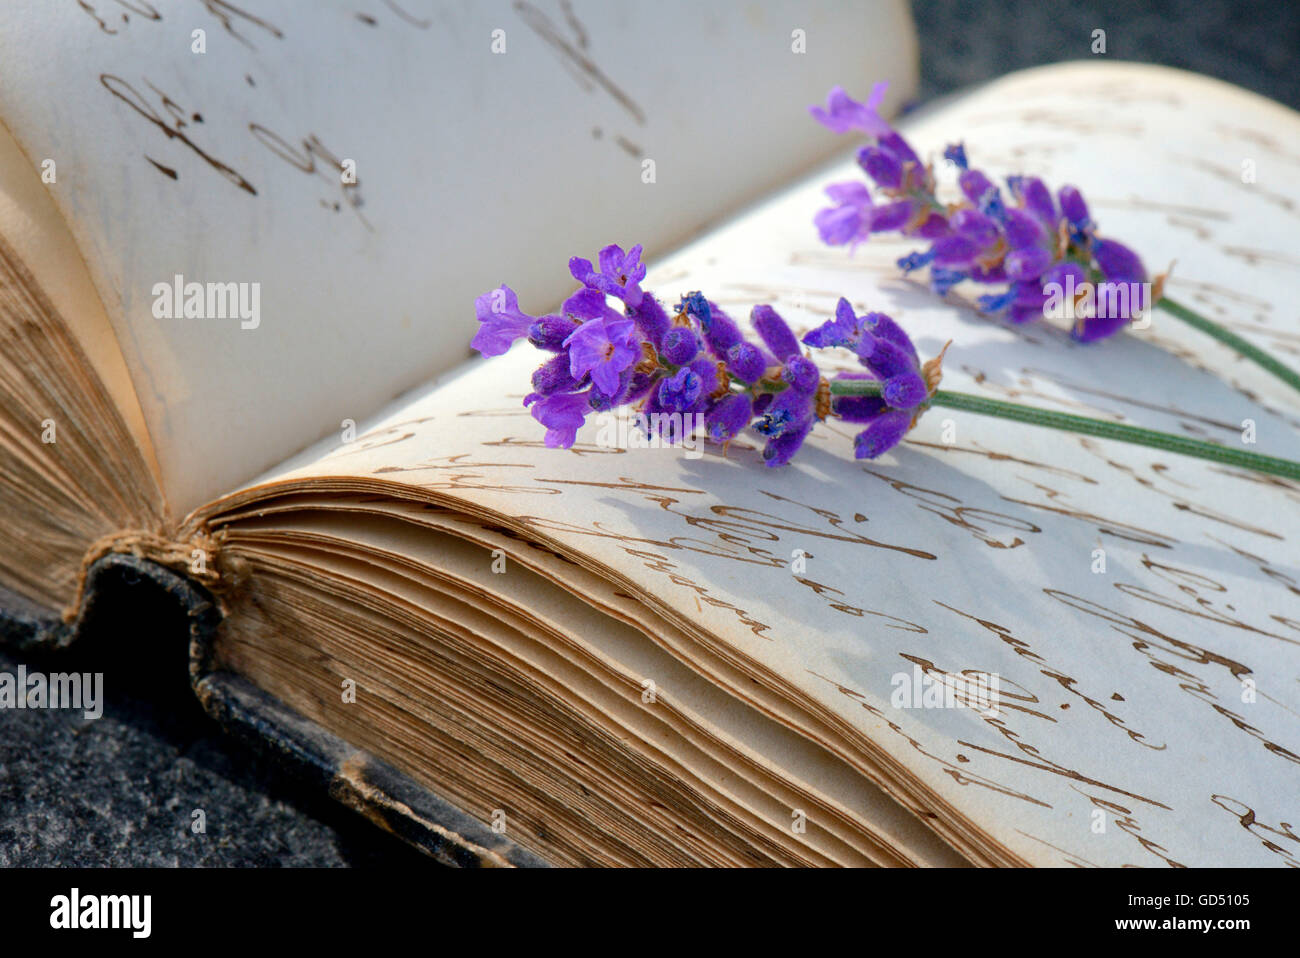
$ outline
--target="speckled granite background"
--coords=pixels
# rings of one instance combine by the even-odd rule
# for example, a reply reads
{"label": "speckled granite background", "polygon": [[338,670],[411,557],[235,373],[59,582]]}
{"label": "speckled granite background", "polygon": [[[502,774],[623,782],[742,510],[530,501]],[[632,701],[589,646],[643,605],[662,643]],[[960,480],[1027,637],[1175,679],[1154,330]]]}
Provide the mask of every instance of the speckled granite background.
{"label": "speckled granite background", "polygon": [[[99,594],[103,602],[82,641],[66,652],[22,656],[0,652],[0,671],[13,673],[21,662],[29,672],[104,672],[103,716],[89,721],[80,710],[0,710],[0,868],[18,865],[247,866],[431,865],[428,859],[292,777],[220,731],[201,710],[187,683],[187,621],[156,583],[129,577]],[[203,812],[206,829],[201,835],[190,830],[196,809]]]}
{"label": "speckled granite background", "polygon": [[[187,690],[183,623],[160,615],[141,621],[139,610],[153,605],[139,591],[123,593],[116,635],[104,634],[57,658],[25,659],[29,670],[108,672],[105,715],[95,722],[61,711],[0,711],[0,866],[37,865],[395,866],[428,861],[319,794],[307,790],[224,735],[205,717]],[[921,41],[923,99],[1026,66],[1089,56],[1093,29],[1105,29],[1108,57],[1163,63],[1219,77],[1300,107],[1300,5],[1198,0],[1108,3],[1048,0],[917,0],[914,9]],[[189,828],[195,808],[206,813],[207,833],[194,836]],[[0,671],[14,672],[19,660],[0,651]]]}
{"label": "speckled granite background", "polygon": [[1012,71],[1044,63],[1091,57],[1092,30],[1106,30],[1106,57],[1157,63],[1213,76],[1268,96],[1294,108],[1300,108],[1300,3],[1290,0],[1114,0],[1107,2],[1085,0],[913,0],[913,10],[920,38],[922,97],[927,98]]}

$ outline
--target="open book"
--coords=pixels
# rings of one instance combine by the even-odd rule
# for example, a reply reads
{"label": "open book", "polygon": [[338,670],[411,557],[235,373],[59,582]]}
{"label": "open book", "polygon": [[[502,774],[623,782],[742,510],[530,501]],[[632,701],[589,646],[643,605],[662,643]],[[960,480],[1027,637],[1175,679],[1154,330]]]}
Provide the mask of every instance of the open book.
{"label": "open book", "polygon": [[[745,436],[724,450],[618,447],[586,427],[570,451],[551,450],[521,401],[539,356],[524,343],[496,360],[466,360],[475,294],[509,281],[529,313],[547,312],[568,292],[565,262],[610,242],[668,245],[785,171],[786,186],[668,255],[654,257],[644,287],[667,300],[698,288],[737,316],[769,302],[803,331],[825,320],[839,296],[898,318],[928,356],[950,339],[945,386],[1225,442],[1300,458],[1300,418],[1284,388],[1184,326],[1165,322],[1085,348],[1050,323],[1013,328],[983,319],[958,293],[940,301],[894,265],[907,243],[873,239],[853,255],[819,246],[812,221],[827,183],[855,176],[852,157],[796,177],[829,141],[804,112],[835,81],[856,92],[891,74],[904,95],[913,75],[905,12],[771,5],[763,23],[682,22],[646,6],[574,17],[570,5],[429,16],[387,3],[383,28],[422,38],[388,41],[381,56],[432,80],[445,69],[484,116],[416,138],[424,154],[371,148],[392,117],[369,115],[395,74],[358,68],[329,89],[341,135],[296,110],[329,102],[301,74],[316,52],[295,45],[294,24],[209,3],[206,55],[188,52],[193,23],[152,22],[105,2],[76,83],[13,53],[53,44],[43,24],[0,13],[2,150],[0,424],[3,464],[0,585],[30,602],[76,616],[87,559],[122,551],[164,563],[213,591],[223,614],[197,679],[233,674],[313,726],[374,758],[540,859],[559,864],[1298,865],[1300,772],[1300,487],[1209,463],[943,410],[929,411],[900,447],[875,462],[854,461],[849,429],[828,420],[788,467],[767,470]],[[900,127],[930,157],[958,138],[980,167],[1082,186],[1104,231],[1138,249],[1156,270],[1176,260],[1169,291],[1300,365],[1294,252],[1300,117],[1225,84],[1166,69],[1094,61],[1021,72],[924,110]],[[601,136],[646,139],[617,175],[584,152],[579,183],[534,137],[563,152],[561,83],[538,79],[557,54],[612,114]],[[184,318],[185,283],[261,278],[260,317]],[[831,46],[838,77],[789,52],[793,30]],[[142,64],[130,43],[150,29],[185,47]],[[490,117],[510,97],[537,98],[530,115],[503,133]],[[499,15],[508,47],[498,80],[481,66]],[[735,77],[759,40],[782,45],[757,70]],[[717,72],[684,100],[683,62]],[[338,22],[320,30],[339,40],[380,26]],[[57,184],[39,183],[43,158],[58,162]],[[632,58],[644,89],[614,76]],[[659,67],[643,54],[658,44],[676,56]],[[421,67],[437,43],[454,63]],[[488,170],[472,184],[460,151]],[[195,76],[194,55],[222,78]],[[356,184],[337,179],[355,158]]]}

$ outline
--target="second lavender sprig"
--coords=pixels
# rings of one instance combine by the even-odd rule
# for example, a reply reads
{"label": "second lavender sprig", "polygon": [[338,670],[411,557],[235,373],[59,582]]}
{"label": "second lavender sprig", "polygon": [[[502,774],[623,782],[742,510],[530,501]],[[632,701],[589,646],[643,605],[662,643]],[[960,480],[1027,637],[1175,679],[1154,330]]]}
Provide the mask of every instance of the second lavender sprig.
{"label": "second lavender sprig", "polygon": [[987,174],[971,166],[962,143],[950,145],[943,154],[957,169],[961,199],[947,204],[938,199],[934,171],[877,111],[888,84],[878,83],[865,104],[853,100],[840,86],[831,89],[826,107],[811,106],[812,117],[836,133],[858,132],[869,140],[858,152],[858,162],[877,193],[860,180],[832,184],[825,190],[834,205],[818,212],[813,220],[825,244],[854,247],[875,233],[894,232],[928,242],[928,246],[898,260],[905,273],[928,267],[931,288],[941,296],[962,282],[1005,287],[977,298],[982,312],[1019,324],[1052,315],[1073,318],[1072,336],[1082,343],[1108,338],[1156,307],[1222,343],[1299,392],[1300,373],[1223,326],[1164,296],[1164,276],[1150,277],[1139,255],[1123,243],[1101,235],[1080,189],[1066,184],[1054,195],[1038,177],[1015,175],[1006,177],[1009,199]]}

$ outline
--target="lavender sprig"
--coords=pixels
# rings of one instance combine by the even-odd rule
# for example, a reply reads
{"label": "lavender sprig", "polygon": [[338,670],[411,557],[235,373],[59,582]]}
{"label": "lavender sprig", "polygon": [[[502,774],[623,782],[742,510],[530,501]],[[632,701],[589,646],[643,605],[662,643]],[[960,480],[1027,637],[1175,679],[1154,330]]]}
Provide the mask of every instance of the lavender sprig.
{"label": "lavender sprig", "polygon": [[860,180],[832,184],[825,189],[834,204],[813,217],[823,243],[853,248],[874,233],[897,232],[929,244],[897,261],[906,273],[929,266],[930,287],[941,296],[963,281],[1005,288],[977,298],[982,312],[1020,324],[1050,315],[1073,316],[1072,337],[1083,343],[1107,338],[1156,307],[1206,333],[1300,392],[1300,374],[1220,325],[1163,296],[1164,275],[1150,279],[1139,255],[1123,243],[1100,235],[1080,189],[1066,184],[1054,196],[1040,178],[1016,175],[1006,177],[1009,197],[983,172],[970,166],[963,144],[948,145],[943,157],[957,167],[961,199],[950,204],[938,200],[934,171],[877,112],[888,84],[878,83],[866,103],[857,103],[838,85],[829,92],[827,107],[811,106],[812,117],[836,133],[858,132],[869,140],[858,152],[858,162],[875,188],[876,196]]}
{"label": "lavender sprig", "polygon": [[[1134,443],[1300,480],[1300,464],[1158,432],[941,390],[943,353],[923,362],[907,333],[889,316],[874,311],[858,316],[847,299],[840,299],[833,317],[798,340],[788,324],[770,305],[754,306],[750,319],[756,340],[699,291],[685,294],[669,314],[654,293],[640,288],[646,273],[639,244],[626,253],[616,245],[601,250],[598,269],[580,257],[570,261],[570,273],[582,284],[555,313],[536,317],[521,312],[515,292],[504,285],[475,300],[480,327],[471,344],[485,356],[502,355],[521,337],[549,356],[532,375],[533,390],[523,400],[534,418],[546,428],[545,444],[552,448],[570,448],[589,414],[632,406],[640,412],[637,422],[669,443],[682,441],[685,416],[700,416],[708,440],[724,446],[748,428],[765,440],[761,456],[769,468],[788,464],[817,423],[833,417],[860,428],[854,439],[854,458],[873,459],[896,447],[929,407],[937,405]],[[826,378],[804,348],[851,350],[862,370]],[[621,313],[609,304],[610,296],[623,305]]]}
{"label": "lavender sprig", "polygon": [[[684,295],[669,314],[655,295],[639,287],[646,273],[639,244],[626,253],[617,245],[601,250],[598,270],[587,259],[572,258],[569,272],[583,285],[565,301],[558,313],[534,318],[519,311],[516,294],[506,285],[478,298],[476,305],[480,328],[471,345],[488,357],[505,352],[515,340],[526,337],[535,347],[553,354],[533,375],[533,391],[524,399],[534,418],[547,428],[546,445],[568,449],[589,414],[631,405],[644,415],[638,419],[670,443],[684,438],[677,433],[685,417],[702,416],[708,440],[725,445],[748,427],[765,439],[762,456],[768,466],[782,466],[795,454],[815,425],[828,414],[829,394],[816,366],[805,356],[788,324],[768,305],[755,306],[750,319],[758,340],[751,339],[718,305],[696,291]],[[607,295],[622,301],[622,314],[608,306]]]}

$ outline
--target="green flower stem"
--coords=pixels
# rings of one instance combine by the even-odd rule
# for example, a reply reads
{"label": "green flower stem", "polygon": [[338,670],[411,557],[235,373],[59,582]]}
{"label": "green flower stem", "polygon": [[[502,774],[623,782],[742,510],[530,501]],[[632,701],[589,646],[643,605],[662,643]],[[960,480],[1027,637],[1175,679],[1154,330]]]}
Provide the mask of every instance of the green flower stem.
{"label": "green flower stem", "polygon": [[[1300,481],[1300,463],[1248,452],[1167,433],[1065,413],[1001,401],[959,392],[936,390],[929,399],[929,404],[1092,436],[1140,445]],[[881,382],[868,380],[831,380],[830,388],[831,395],[880,395]]]}
{"label": "green flower stem", "polygon": [[1238,336],[1219,324],[1166,297],[1157,300],[1156,306],[1227,346],[1272,374],[1300,393],[1300,373],[1275,359],[1271,355]]}

